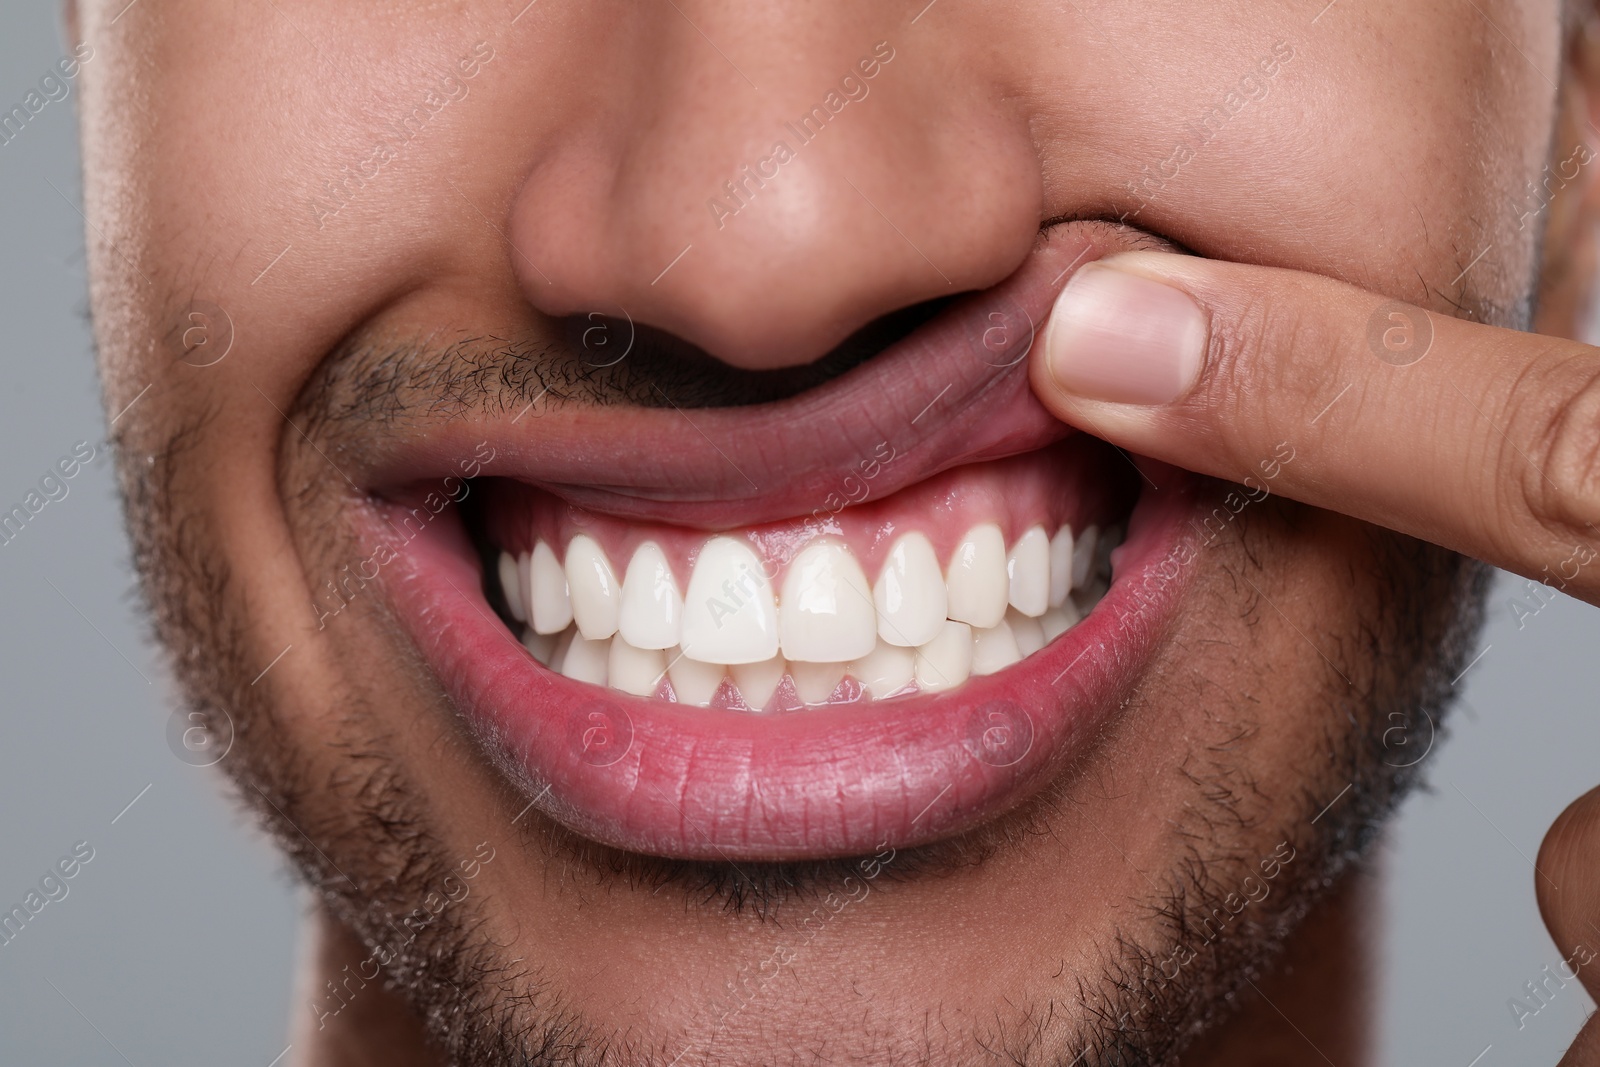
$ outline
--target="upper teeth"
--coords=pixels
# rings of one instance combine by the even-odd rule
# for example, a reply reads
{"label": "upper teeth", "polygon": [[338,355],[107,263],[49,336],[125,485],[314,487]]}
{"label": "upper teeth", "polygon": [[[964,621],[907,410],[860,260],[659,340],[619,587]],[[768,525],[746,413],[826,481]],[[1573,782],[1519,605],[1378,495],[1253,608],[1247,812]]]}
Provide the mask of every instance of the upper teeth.
{"label": "upper teeth", "polygon": [[[876,645],[878,631],[873,593],[861,568],[845,546],[828,538],[810,543],[790,564],[782,587],[779,616],[780,647],[789,662],[844,663],[868,655]],[[686,643],[686,649],[697,654],[698,648]]]}
{"label": "upper teeth", "polygon": [[929,642],[939,631],[948,611],[948,594],[946,584],[931,543],[923,534],[914,532],[903,536],[892,546],[874,589],[874,602],[878,617],[878,634],[890,645],[913,647]]}
{"label": "upper teeth", "polygon": [[684,607],[683,600],[665,554],[655,542],[646,542],[636,549],[623,580],[619,613],[619,631],[624,640],[639,648],[665,649],[677,644],[680,640]]}
{"label": "upper teeth", "polygon": [[521,599],[526,606],[533,630],[539,634],[559,633],[572,623],[573,616],[566,574],[547,543],[539,541],[530,555],[519,558],[518,569]]}
{"label": "upper teeth", "polygon": [[1077,536],[1065,525],[1050,537],[1043,526],[1030,527],[1007,549],[1000,526],[986,522],[968,530],[942,569],[929,539],[920,532],[905,533],[890,546],[876,582],[870,581],[847,544],[831,536],[814,539],[789,562],[778,595],[750,541],[729,534],[711,537],[698,550],[684,594],[660,545],[649,540],[636,548],[621,580],[602,546],[586,533],[572,536],[561,563],[545,540],[517,558],[502,552],[497,575],[509,612],[530,626],[523,640],[535,657],[567,676],[643,696],[669,695],[685,703],[707,706],[729,680],[747,707],[765,708],[787,674],[801,703],[826,703],[843,682],[877,699],[910,690],[938,691],[959,685],[972,675],[993,673],[1036,651],[1077,621],[1091,582],[1103,592],[1104,546],[1091,525]]}
{"label": "upper teeth", "polygon": [[[995,627],[1003,618],[1008,601],[1010,580],[1006,572],[1006,549],[1002,533],[996,524],[983,524],[970,530],[955,551],[946,573],[949,618],[978,627]],[[1047,586],[1048,578],[1043,575],[1029,575],[1022,578],[1025,584],[1043,578]]]}
{"label": "upper teeth", "polygon": [[758,662],[776,657],[780,644],[779,622],[773,593],[760,560],[745,540],[720,535],[708,541],[700,552],[689,581],[680,642],[685,651],[703,662],[733,665]]}

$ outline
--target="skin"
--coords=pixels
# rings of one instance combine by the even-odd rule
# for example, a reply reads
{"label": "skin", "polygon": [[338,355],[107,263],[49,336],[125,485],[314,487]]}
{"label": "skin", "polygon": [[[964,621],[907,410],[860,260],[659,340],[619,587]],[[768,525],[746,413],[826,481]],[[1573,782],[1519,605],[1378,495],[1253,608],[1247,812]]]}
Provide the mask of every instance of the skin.
{"label": "skin", "polygon": [[[1582,409],[1592,350],[1524,337],[1543,261],[1562,264],[1568,292],[1586,276],[1576,207],[1519,228],[1518,206],[1585,106],[1554,2],[1342,4],[1229,3],[1198,16],[1136,3],[938,7],[673,5],[403,5],[375,14],[297,0],[252,6],[147,0],[81,5],[73,31],[96,48],[83,73],[83,132],[95,326],[135,548],[155,624],[192,706],[238,730],[224,770],[303,869],[318,906],[294,1040],[302,1063],[593,1063],[984,1062],[996,1050],[1027,1063],[1163,1063],[1205,1031],[1191,1062],[1238,1062],[1241,1048],[1307,1059],[1281,1022],[1342,1064],[1365,1062],[1362,851],[1415,772],[1384,747],[1391,715],[1436,706],[1470,642],[1485,571],[1430,541],[1535,575],[1593,509],[1592,446],[1575,432],[1543,495],[1510,459],[1486,473],[1459,458],[1498,448],[1489,421],[1464,417],[1428,359],[1387,378],[1361,340],[1376,293],[1431,309],[1441,345],[1479,356],[1450,366],[1509,415],[1511,440],[1548,443],[1553,414]],[[1016,269],[1045,223],[1087,219],[1167,240],[1206,258],[1137,262],[1187,291],[1212,317],[1210,356],[1195,390],[1171,409],[1096,407],[1055,387],[1042,345],[1031,368],[1037,392],[1061,417],[1143,453],[1236,479],[1288,439],[1301,457],[1190,571],[1176,622],[1099,744],[1036,804],[971,839],[907,856],[804,946],[748,1009],[730,1000],[728,983],[794,939],[799,919],[835,891],[835,868],[734,871],[605,854],[564,834],[491,771],[390,616],[381,582],[320,631],[309,607],[323,576],[366,553],[360,524],[386,444],[458,420],[503,421],[537,391],[472,377],[455,344],[474,337],[515,338],[525,366],[560,314],[618,307],[742,370],[807,365],[871,319],[919,301],[996,283]],[[748,207],[719,227],[705,200],[879,40],[897,50],[871,90]],[[1152,199],[1128,186],[1280,40],[1293,56]],[[493,53],[399,156],[340,199],[326,188],[482,41]],[[1168,980],[1157,977],[1204,903],[1221,900],[1284,854],[1263,898]],[[234,345],[220,361],[174,359],[194,299],[226,311]],[[1460,447],[1423,449],[1378,401],[1407,412],[1442,410]],[[1558,826],[1550,862],[1577,863],[1596,835],[1593,801]],[[387,947],[383,971],[331,1015],[326,983]],[[1355,381],[1375,398],[1312,430],[1328,380]],[[541,398],[543,419],[571,419],[628,401],[605,393]],[[392,417],[365,417],[345,401],[359,371],[376,375]],[[1575,937],[1579,900],[1542,899],[1559,939]],[[435,916],[401,946],[384,922],[422,907]],[[477,857],[465,896],[436,907],[443,884]],[[1427,459],[1373,469],[1393,449]],[[1487,488],[1507,509],[1472,507]]]}
{"label": "skin", "polygon": [[[1349,401],[1315,436],[1311,461],[1289,472],[1278,491],[1291,498],[1351,515],[1461,551],[1596,605],[1600,600],[1600,395],[1600,349],[1574,341],[1592,304],[1592,227],[1600,196],[1591,173],[1573,178],[1570,166],[1549,209],[1552,221],[1538,336],[1431,314],[1432,343],[1390,359],[1376,358],[1369,325],[1376,315],[1388,323],[1389,302],[1382,296],[1307,274],[1146,254],[1123,257],[1105,265],[1168,285],[1192,298],[1208,320],[1203,362],[1191,383],[1168,404],[1110,404],[1065,387],[1045,351],[1030,365],[1037,393],[1064,420],[1093,425],[1097,433],[1143,455],[1178,457],[1191,468],[1226,478],[1245,471],[1257,448],[1315,420],[1349,387]],[[1600,844],[1599,788],[1576,800],[1551,827],[1539,852],[1539,905],[1563,958],[1591,959],[1596,893],[1593,866]],[[1592,29],[1574,45],[1562,87],[1567,106],[1557,144],[1592,160],[1600,95],[1595,78],[1599,55]],[[1600,1063],[1600,1027],[1591,1017],[1561,1064]],[[1600,981],[1578,968],[1591,997]]]}

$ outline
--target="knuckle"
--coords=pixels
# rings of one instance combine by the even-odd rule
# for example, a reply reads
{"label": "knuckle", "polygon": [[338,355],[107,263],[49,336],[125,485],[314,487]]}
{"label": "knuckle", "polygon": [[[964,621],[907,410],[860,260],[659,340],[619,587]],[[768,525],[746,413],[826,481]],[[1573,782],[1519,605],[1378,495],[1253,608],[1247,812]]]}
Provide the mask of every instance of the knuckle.
{"label": "knuckle", "polygon": [[1244,296],[1222,316],[1213,315],[1210,349],[1207,355],[1207,401],[1214,407],[1234,413],[1246,408],[1248,414],[1265,425],[1300,424],[1315,407],[1330,370],[1343,361],[1342,351],[1345,340],[1315,305],[1292,295],[1284,300],[1267,291]]}
{"label": "knuckle", "polygon": [[1241,302],[1224,317],[1214,316],[1208,364],[1213,370],[1213,387],[1237,395],[1250,395],[1270,382],[1264,380],[1272,373],[1272,353],[1287,344],[1299,330],[1298,317],[1258,295],[1252,295]]}

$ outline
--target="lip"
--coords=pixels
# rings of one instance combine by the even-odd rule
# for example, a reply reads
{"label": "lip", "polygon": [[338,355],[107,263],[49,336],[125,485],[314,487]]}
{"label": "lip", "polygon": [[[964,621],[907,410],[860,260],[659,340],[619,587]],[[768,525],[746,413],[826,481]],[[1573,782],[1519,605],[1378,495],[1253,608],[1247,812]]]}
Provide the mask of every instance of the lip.
{"label": "lip", "polygon": [[1141,464],[1162,490],[1144,495],[1130,517],[1128,539],[1113,556],[1118,577],[1093,612],[1051,644],[1020,663],[946,693],[764,716],[643,699],[573,681],[539,666],[499,620],[480,591],[482,574],[461,522],[437,522],[396,559],[390,595],[402,623],[495,764],[543,813],[585,837],[631,852],[699,860],[779,860],[865,854],[885,847],[908,847],[955,835],[1010,810],[1038,792],[1091,745],[1097,731],[1118,709],[1173,615],[1190,570],[1181,563],[1199,479],[1170,467]]}
{"label": "lip", "polygon": [[[386,590],[397,617],[493,763],[545,815],[586,837],[631,852],[701,860],[775,860],[857,855],[951,837],[1012,809],[1037,793],[1086,751],[1129,694],[1170,621],[1192,570],[1182,558],[1201,478],[1140,460],[1147,483],[1113,559],[1116,578],[1094,612],[1028,659],[948,692],[766,716],[638,698],[567,679],[539,665],[498,618],[485,597],[479,558],[460,516],[447,511],[386,564]],[[897,456],[843,505],[882,497],[955,466],[1037,450],[1073,432],[1050,416],[1029,389],[1025,357],[1066,277],[1081,264],[1130,247],[1133,232],[1103,223],[1079,223],[1053,229],[1010,280],[962,300],[866,364],[791,399],[745,408],[528,407],[493,422],[448,419],[368,460],[357,476],[375,490],[362,533],[375,542],[392,541],[420,484],[460,474],[459,457],[491,447],[485,473],[535,484],[584,508],[625,519],[721,530],[833,508],[846,478],[885,441]]]}

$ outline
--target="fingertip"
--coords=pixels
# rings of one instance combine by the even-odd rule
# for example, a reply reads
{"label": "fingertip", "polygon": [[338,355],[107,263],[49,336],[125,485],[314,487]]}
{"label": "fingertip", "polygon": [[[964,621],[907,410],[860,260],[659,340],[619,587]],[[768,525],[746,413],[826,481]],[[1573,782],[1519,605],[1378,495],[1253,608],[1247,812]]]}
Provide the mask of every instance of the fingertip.
{"label": "fingertip", "polygon": [[1122,269],[1117,257],[1082,267],[1065,286],[1053,305],[1034,379],[1036,385],[1059,397],[1142,407],[1161,406],[1179,401],[1193,389],[1202,372],[1209,336],[1209,323],[1204,311],[1186,292],[1146,275]]}

